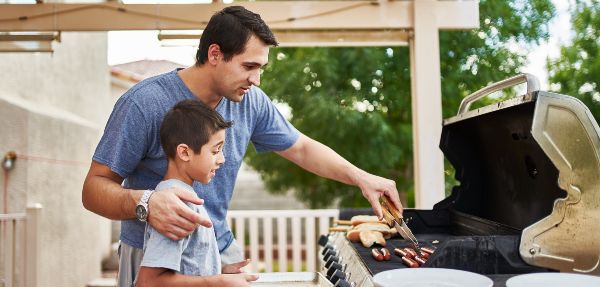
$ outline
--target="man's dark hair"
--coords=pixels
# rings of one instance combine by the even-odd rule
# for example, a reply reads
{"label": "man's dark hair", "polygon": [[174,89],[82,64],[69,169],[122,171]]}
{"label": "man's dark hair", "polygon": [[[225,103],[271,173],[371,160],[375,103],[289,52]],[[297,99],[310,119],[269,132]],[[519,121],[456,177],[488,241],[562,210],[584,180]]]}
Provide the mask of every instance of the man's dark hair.
{"label": "man's dark hair", "polygon": [[233,56],[244,52],[247,41],[254,35],[267,45],[277,46],[278,44],[271,30],[261,18],[259,14],[254,13],[241,6],[229,6],[218,12],[213,15],[208,23],[201,36],[198,50],[196,56],[196,65],[200,65],[205,63],[208,57],[208,49],[211,44],[218,44],[226,62],[231,60]]}
{"label": "man's dark hair", "polygon": [[167,157],[171,159],[175,158],[178,144],[187,144],[196,154],[200,151],[202,146],[208,142],[211,135],[218,131],[228,128],[232,126],[232,122],[225,121],[221,115],[201,102],[196,100],[185,100],[176,104],[165,116],[160,128],[160,139],[162,147]]}

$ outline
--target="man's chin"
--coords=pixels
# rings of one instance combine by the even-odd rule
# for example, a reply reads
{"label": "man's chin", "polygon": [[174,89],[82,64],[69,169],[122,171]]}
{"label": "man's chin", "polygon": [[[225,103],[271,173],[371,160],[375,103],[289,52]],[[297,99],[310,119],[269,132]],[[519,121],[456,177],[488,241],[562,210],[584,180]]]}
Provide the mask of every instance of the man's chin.
{"label": "man's chin", "polygon": [[243,99],[245,95],[246,94],[242,94],[240,95],[236,95],[227,97],[227,99],[233,102],[241,102]]}

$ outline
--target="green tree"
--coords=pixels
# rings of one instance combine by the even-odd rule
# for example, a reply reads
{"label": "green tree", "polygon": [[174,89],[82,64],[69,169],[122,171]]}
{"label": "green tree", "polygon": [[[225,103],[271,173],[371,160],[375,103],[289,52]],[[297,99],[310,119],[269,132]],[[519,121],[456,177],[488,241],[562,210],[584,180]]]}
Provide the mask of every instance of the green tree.
{"label": "green tree", "polygon": [[[408,193],[409,207],[414,204],[412,193],[413,176],[409,52],[407,47],[374,48],[276,48],[271,51],[271,59],[262,76],[263,88],[274,101],[288,105],[291,111],[291,122],[303,133],[327,145],[354,164],[367,171],[396,181],[399,191]],[[554,16],[554,8],[549,0],[514,1],[482,0],[480,4],[481,28],[473,31],[453,32],[440,32],[440,48],[444,117],[453,115],[463,97],[488,84],[516,74],[525,62],[528,47],[549,36],[545,24]],[[257,155],[251,147],[246,159],[250,166],[259,171],[269,190],[275,194],[293,189],[297,198],[316,208],[335,202],[344,207],[368,206],[358,189],[315,176],[274,154]],[[526,49],[518,51],[511,51],[506,43],[515,43]]]}
{"label": "green tree", "polygon": [[572,43],[561,48],[559,59],[549,60],[547,66],[550,75],[549,80],[551,84],[550,89],[556,92],[577,97],[584,102],[591,111],[597,122],[600,118],[600,40],[600,1],[585,1],[577,2],[572,10],[572,23],[574,32]]}

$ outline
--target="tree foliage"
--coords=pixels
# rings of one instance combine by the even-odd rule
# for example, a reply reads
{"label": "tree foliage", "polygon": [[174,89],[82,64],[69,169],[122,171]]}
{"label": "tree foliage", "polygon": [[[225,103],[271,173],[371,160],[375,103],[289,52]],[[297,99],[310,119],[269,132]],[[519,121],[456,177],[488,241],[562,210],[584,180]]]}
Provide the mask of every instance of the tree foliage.
{"label": "tree foliage", "polygon": [[[308,136],[327,145],[354,164],[367,171],[397,181],[398,191],[407,192],[410,206],[413,177],[410,74],[409,50],[405,47],[373,47],[369,48],[274,48],[271,52],[271,59],[262,76],[263,88],[275,102],[288,105],[291,112],[291,121],[296,128]],[[481,0],[480,5],[481,28],[473,31],[440,31],[440,51],[444,118],[455,114],[461,99],[465,96],[491,83],[516,74],[526,61],[527,48],[548,36],[548,31],[545,25],[554,15],[554,8],[549,0],[513,1]],[[336,203],[344,207],[369,206],[358,189],[313,175],[272,153],[258,156],[251,148],[246,159],[250,166],[259,171],[268,189],[275,193],[282,193],[290,189],[294,190],[296,197],[315,209]],[[511,45],[521,49],[509,49]]]}
{"label": "tree foliage", "polygon": [[577,97],[584,102],[591,111],[597,122],[600,120],[600,1],[585,1],[577,2],[572,11],[572,23],[574,32],[572,43],[561,48],[560,58],[548,61],[549,78],[551,90],[559,93]]}

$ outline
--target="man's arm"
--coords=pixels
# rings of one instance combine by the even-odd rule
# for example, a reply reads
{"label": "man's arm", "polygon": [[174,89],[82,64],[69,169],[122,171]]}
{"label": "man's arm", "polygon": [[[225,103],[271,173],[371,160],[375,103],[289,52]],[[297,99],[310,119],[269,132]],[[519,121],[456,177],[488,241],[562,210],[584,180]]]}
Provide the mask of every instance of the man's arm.
{"label": "man's arm", "polygon": [[358,168],[346,160],[330,148],[310,138],[301,133],[296,143],[286,150],[277,153],[283,157],[293,162],[303,168],[317,175],[338,181],[347,184],[357,186],[361,189],[363,196],[369,201],[378,217],[382,218],[381,206],[378,198],[385,194],[389,197],[397,208],[402,212],[403,208],[400,202],[395,182],[369,173]]}
{"label": "man's arm", "polygon": [[226,274],[211,276],[194,276],[184,275],[165,268],[155,268],[142,266],[139,271],[137,280],[136,287],[160,287],[164,286],[177,287],[197,286],[214,287],[220,287],[224,286],[233,287],[244,287],[249,286],[249,282],[258,280],[258,275],[240,274]]}
{"label": "man's arm", "polygon": [[[126,189],[120,185],[124,179],[107,166],[93,160],[84,183],[82,193],[82,201],[85,208],[99,215],[115,220],[135,219],[135,207],[139,201],[144,191],[140,190]],[[194,194],[178,188],[159,193],[155,193],[150,197],[148,221],[157,231],[174,240],[180,239],[191,233],[199,225],[209,227],[213,225],[208,218],[202,218],[186,206],[181,200],[188,201],[199,205],[204,202]]]}

